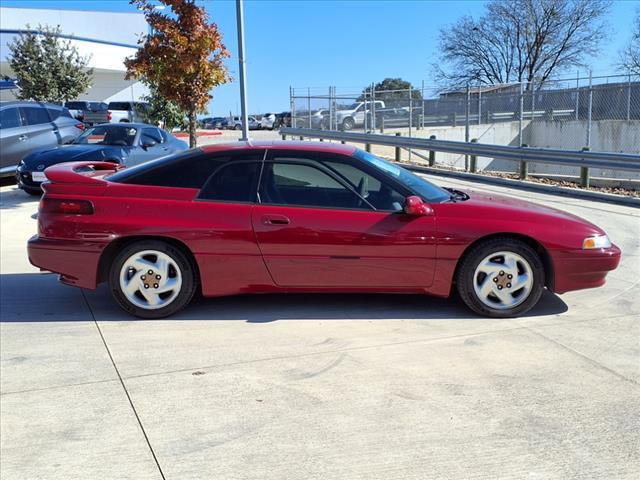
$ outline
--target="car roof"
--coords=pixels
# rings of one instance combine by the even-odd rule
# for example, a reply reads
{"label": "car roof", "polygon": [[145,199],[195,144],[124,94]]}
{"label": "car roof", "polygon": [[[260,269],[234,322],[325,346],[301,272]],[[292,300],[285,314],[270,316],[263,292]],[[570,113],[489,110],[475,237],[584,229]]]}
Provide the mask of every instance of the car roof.
{"label": "car roof", "polygon": [[162,130],[160,127],[153,125],[144,123],[126,122],[110,123],[106,122],[104,123],[96,124],[88,128],[103,126],[120,127],[127,128],[134,127],[138,128],[147,127],[156,128]]}
{"label": "car roof", "polygon": [[227,150],[252,149],[260,149],[297,150],[320,152],[351,155],[356,151],[356,146],[324,142],[296,141],[286,141],[278,140],[276,141],[255,141],[226,143],[212,144],[200,147],[204,153],[209,153]]}
{"label": "car roof", "polygon": [[12,106],[16,106],[35,105],[45,107],[50,107],[63,108],[63,106],[56,104],[44,102],[30,101],[24,101],[12,100],[10,101],[4,101],[0,102],[0,107]]}

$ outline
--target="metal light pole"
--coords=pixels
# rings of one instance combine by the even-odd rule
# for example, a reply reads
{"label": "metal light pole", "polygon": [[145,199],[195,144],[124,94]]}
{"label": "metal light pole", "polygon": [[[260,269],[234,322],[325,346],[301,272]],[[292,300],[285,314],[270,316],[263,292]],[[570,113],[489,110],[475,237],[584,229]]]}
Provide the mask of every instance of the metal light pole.
{"label": "metal light pole", "polygon": [[244,39],[243,0],[236,0],[237,33],[238,35],[239,62],[239,78],[240,86],[241,108],[241,113],[242,133],[240,141],[248,141],[248,114],[247,109],[246,86],[245,59]]}

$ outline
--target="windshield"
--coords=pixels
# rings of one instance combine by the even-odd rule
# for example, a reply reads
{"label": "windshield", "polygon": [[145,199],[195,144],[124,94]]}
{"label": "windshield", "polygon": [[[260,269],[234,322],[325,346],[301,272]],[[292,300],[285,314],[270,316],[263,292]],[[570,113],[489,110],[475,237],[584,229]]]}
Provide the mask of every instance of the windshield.
{"label": "windshield", "polygon": [[88,129],[72,143],[77,144],[94,144],[114,146],[132,146],[136,137],[137,129],[129,126],[109,125],[92,127]]}
{"label": "windshield", "polygon": [[425,202],[434,203],[438,203],[450,199],[450,193],[444,189],[431,183],[423,178],[395,164],[391,163],[376,156],[359,149],[354,152],[355,157],[366,162],[379,170],[385,174],[393,177],[400,182],[419,195]]}

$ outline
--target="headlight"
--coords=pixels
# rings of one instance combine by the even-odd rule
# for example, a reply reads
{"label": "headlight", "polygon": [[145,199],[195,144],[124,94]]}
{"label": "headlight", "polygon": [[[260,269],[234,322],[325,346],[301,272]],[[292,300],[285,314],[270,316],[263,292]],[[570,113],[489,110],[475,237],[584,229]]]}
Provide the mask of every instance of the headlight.
{"label": "headlight", "polygon": [[594,235],[584,239],[582,247],[584,249],[593,249],[608,248],[612,246],[611,242],[607,235]]}

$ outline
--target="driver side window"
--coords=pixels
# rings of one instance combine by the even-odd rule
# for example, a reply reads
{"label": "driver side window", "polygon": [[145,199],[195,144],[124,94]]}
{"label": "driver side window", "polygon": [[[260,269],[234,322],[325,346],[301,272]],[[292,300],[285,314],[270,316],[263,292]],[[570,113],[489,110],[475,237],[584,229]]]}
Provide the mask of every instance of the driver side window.
{"label": "driver side window", "polygon": [[159,144],[163,143],[163,138],[159,130],[155,128],[143,128],[141,135],[141,143],[143,144],[147,141],[151,141]]}
{"label": "driver side window", "polygon": [[405,196],[386,184],[364,171],[348,163],[337,161],[321,161],[324,165],[332,170],[347,181],[354,189],[354,190],[377,210],[397,212],[403,210]]}
{"label": "driver side window", "polygon": [[311,163],[298,163],[293,160],[280,160],[276,158],[273,162],[265,162],[259,191],[261,203],[269,204],[344,209],[370,209],[366,202],[350,189],[331,175]]}

